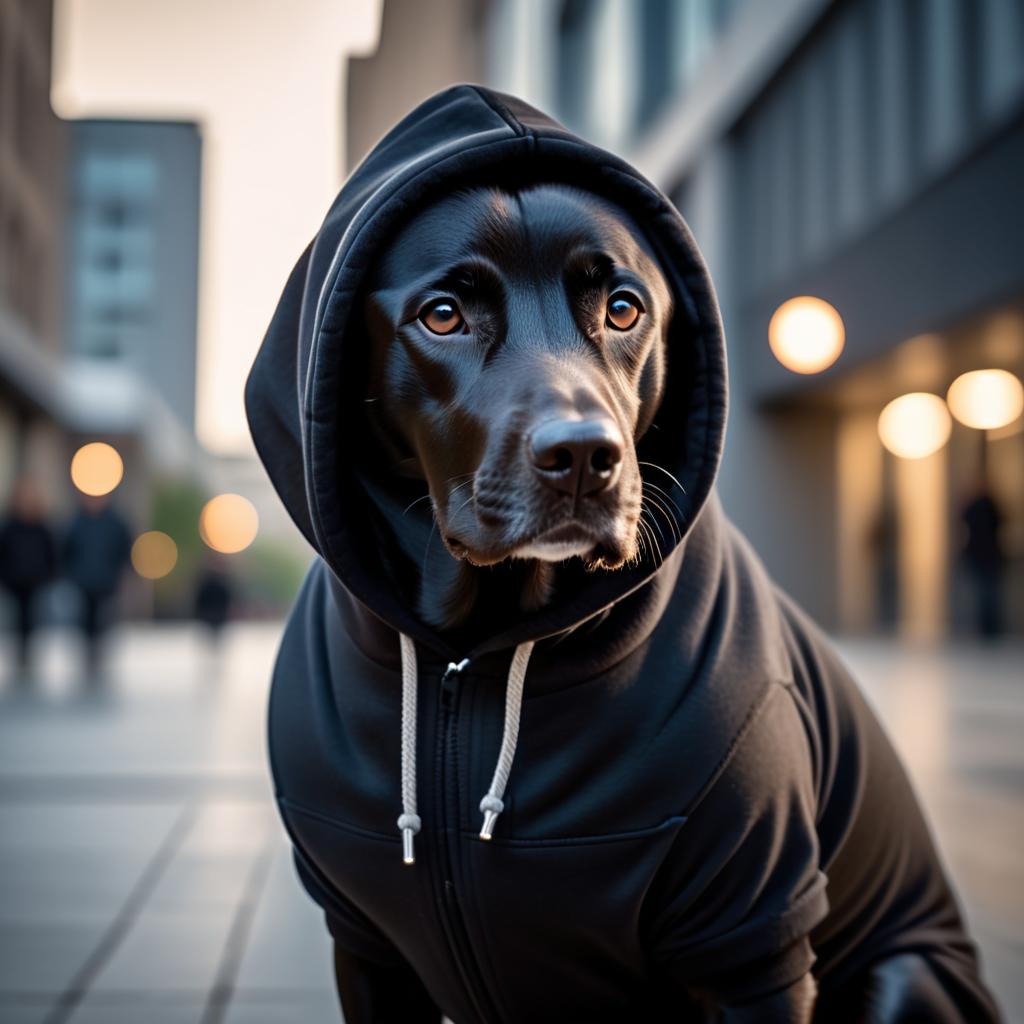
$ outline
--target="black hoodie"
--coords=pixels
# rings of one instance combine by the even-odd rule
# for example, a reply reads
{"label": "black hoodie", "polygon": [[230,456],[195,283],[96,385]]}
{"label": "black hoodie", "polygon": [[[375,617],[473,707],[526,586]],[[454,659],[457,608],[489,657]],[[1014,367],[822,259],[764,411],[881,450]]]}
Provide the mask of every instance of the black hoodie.
{"label": "black hoodie", "polygon": [[[825,998],[873,961],[903,950],[930,951],[954,982],[967,1020],[987,1020],[994,1013],[975,973],[974,957],[904,772],[825,636],[770,582],[757,557],[724,516],[713,490],[727,413],[724,343],[712,286],[690,233],[670,200],[622,160],[587,143],[518,99],[462,84],[426,100],[382,139],[343,186],[321,229],[292,272],[247,384],[247,408],[257,449],[284,504],[319,554],[290,618],[277,662],[270,706],[270,752],[277,797],[301,877],[342,948],[381,964],[410,964],[436,1003],[457,1024],[559,1020],[678,1021],[688,991],[720,1004],[752,999],[787,986],[813,967]],[[462,650],[422,623],[390,568],[388,532],[349,452],[359,433],[366,354],[357,299],[375,254],[408,214],[452,187],[508,182],[568,182],[615,200],[644,226],[673,290],[675,308],[664,401],[637,452],[677,478],[661,562],[650,551],[637,566],[578,575],[550,606],[501,621]],[[481,812],[506,730],[506,681],[523,672],[518,744],[491,840],[481,839]],[[398,815],[415,836],[415,863],[404,863]],[[403,675],[407,750],[403,754]]]}

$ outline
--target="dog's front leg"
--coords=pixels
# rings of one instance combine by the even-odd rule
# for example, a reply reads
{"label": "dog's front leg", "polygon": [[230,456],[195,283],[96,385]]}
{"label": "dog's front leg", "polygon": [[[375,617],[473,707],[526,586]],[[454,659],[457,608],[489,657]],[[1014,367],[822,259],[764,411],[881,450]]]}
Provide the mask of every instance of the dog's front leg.
{"label": "dog's front leg", "polygon": [[346,1024],[378,1024],[389,1021],[399,1021],[403,1024],[440,1024],[442,1015],[429,996],[417,975],[408,967],[381,966],[351,953],[335,943],[334,948],[335,975],[339,997]]}
{"label": "dog's front leg", "polygon": [[723,1024],[811,1024],[817,991],[813,976],[808,973],[788,988],[745,1004],[726,1008],[723,1017]]}

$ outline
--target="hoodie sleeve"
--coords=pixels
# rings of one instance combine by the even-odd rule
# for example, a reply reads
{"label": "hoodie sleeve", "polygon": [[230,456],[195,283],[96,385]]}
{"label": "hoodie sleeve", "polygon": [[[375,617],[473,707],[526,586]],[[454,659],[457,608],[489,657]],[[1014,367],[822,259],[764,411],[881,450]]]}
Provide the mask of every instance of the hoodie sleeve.
{"label": "hoodie sleeve", "polygon": [[690,816],[649,897],[655,898],[650,950],[658,968],[688,990],[703,992],[720,1006],[749,1002],[791,985],[809,971],[815,959],[808,935],[827,914],[826,878],[820,870],[815,817],[815,786],[809,742],[793,699],[785,685],[773,685],[734,744],[727,761]]}

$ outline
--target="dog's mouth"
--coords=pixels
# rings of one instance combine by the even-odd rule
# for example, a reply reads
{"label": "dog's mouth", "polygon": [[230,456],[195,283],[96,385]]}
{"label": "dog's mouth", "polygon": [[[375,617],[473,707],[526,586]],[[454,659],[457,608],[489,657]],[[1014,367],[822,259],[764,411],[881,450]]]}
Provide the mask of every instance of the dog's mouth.
{"label": "dog's mouth", "polygon": [[544,561],[559,562],[575,556],[585,557],[595,547],[597,540],[593,534],[576,523],[567,523],[544,532],[534,539],[516,548],[511,557],[521,559],[539,559]]}
{"label": "dog's mouth", "polygon": [[617,568],[630,557],[629,545],[615,530],[598,531],[573,519],[550,528],[546,526],[513,540],[490,547],[484,547],[468,543],[455,534],[443,530],[444,542],[453,556],[479,566],[493,565],[509,559],[536,559],[548,562],[561,562],[576,557],[580,557],[588,568]]}

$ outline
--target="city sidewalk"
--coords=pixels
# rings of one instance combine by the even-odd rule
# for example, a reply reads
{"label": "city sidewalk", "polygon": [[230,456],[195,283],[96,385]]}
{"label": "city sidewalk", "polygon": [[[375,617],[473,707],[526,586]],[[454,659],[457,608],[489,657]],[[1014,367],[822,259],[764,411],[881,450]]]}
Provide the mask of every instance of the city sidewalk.
{"label": "city sidewalk", "polygon": [[48,684],[40,694],[4,692],[0,728],[0,1017],[3,1024],[73,1021],[77,1024],[265,1024],[338,1022],[328,940],[316,907],[303,896],[293,875],[289,850],[273,808],[264,752],[264,704],[279,627],[245,626],[228,630],[219,658],[197,628],[139,629],[121,636],[111,650],[110,685],[100,693],[83,693],[75,681],[72,638],[48,639],[44,669]]}
{"label": "city sidewalk", "polygon": [[[335,1024],[339,1020],[329,961],[329,945],[317,910],[303,895],[293,875],[289,852],[272,806],[264,753],[264,702],[279,626],[245,625],[228,630],[221,653],[212,652],[194,627],[141,628],[128,631],[112,646],[110,684],[100,692],[83,692],[74,675],[74,639],[60,633],[44,637],[43,686],[25,692],[6,684],[0,697],[0,1023],[5,1024],[217,1024]],[[986,973],[1000,996],[1009,1024],[1024,1024],[1024,750],[1023,648],[916,652],[880,642],[841,645],[912,770],[982,947]]]}

